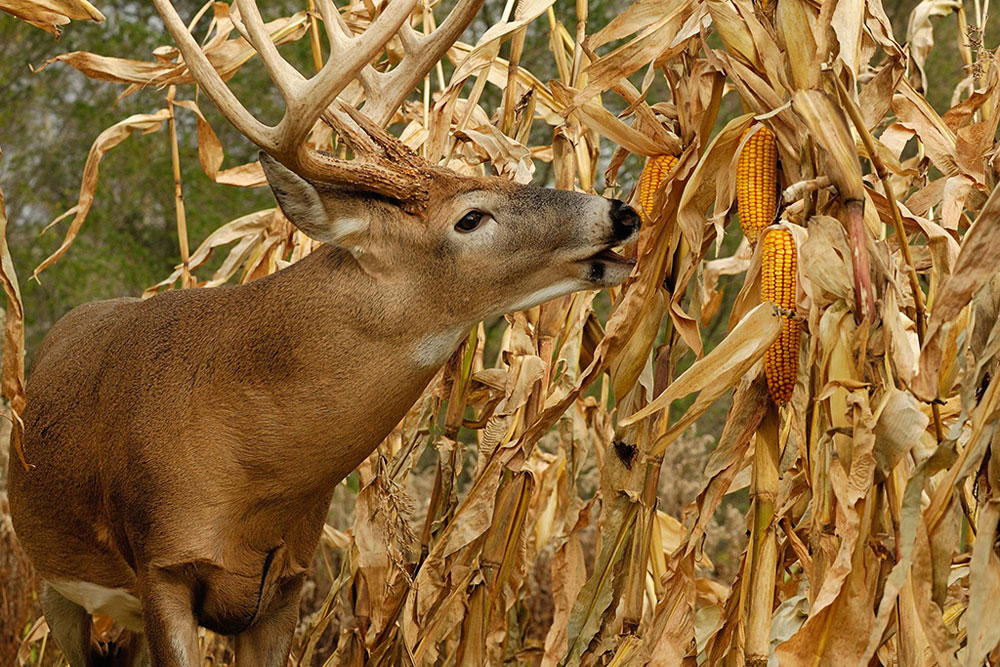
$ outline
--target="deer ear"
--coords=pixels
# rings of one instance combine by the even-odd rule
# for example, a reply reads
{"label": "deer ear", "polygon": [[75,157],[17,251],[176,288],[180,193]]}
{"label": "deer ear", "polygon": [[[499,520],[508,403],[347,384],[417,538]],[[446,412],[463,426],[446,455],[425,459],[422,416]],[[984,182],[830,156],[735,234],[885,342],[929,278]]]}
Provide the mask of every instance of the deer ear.
{"label": "deer ear", "polygon": [[264,151],[260,151],[259,156],[260,162],[274,196],[285,215],[297,228],[315,240],[339,246],[354,246],[349,238],[367,228],[368,223],[359,216],[332,216],[323,203],[323,199],[315,185],[287,168]]}

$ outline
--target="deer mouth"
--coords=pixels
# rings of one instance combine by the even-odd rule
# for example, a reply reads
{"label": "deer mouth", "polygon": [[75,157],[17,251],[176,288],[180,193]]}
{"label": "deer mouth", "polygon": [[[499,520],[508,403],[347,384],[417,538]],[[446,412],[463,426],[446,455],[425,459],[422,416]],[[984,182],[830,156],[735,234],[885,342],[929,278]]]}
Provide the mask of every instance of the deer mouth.
{"label": "deer mouth", "polygon": [[624,265],[634,266],[637,260],[625,257],[613,248],[609,247],[590,257],[588,261],[600,261]]}
{"label": "deer mouth", "polygon": [[607,287],[621,284],[625,281],[636,263],[635,259],[629,258],[621,254],[621,246],[609,246],[585,259],[582,263],[587,266],[587,280],[597,286]]}

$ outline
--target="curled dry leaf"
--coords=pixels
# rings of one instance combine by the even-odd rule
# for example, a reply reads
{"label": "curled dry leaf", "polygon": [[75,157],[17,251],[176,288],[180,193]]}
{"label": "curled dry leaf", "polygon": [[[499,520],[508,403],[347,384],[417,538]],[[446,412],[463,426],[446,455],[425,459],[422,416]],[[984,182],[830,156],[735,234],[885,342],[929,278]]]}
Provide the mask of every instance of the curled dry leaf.
{"label": "curled dry leaf", "polygon": [[97,187],[99,163],[106,153],[129,137],[133,131],[139,131],[145,134],[158,131],[162,125],[170,116],[170,110],[162,109],[152,114],[139,114],[131,116],[117,123],[100,134],[93,144],[88,155],[81,184],[78,203],[49,224],[46,229],[72,214],[73,218],[60,247],[35,268],[32,277],[37,278],[38,274],[60,258],[69,248],[83,224],[93,203]]}
{"label": "curled dry leaf", "polygon": [[[230,244],[235,241],[239,241],[241,245],[257,241],[266,230],[274,218],[277,209],[266,209],[232,220],[224,225],[208,236],[190,257],[188,265],[190,270],[194,271],[206,262],[215,248]],[[143,296],[150,296],[163,288],[173,285],[180,279],[184,268],[179,266],[169,277],[146,290]],[[246,255],[240,251],[241,257]],[[235,267],[228,277],[234,272]]]}
{"label": "curled dry leaf", "polygon": [[940,365],[933,360],[930,352],[940,347],[945,326],[955,320],[970,301],[972,297],[996,272],[995,258],[1000,251],[1000,230],[994,222],[1000,213],[1000,187],[996,187],[975,222],[963,239],[954,269],[944,282],[935,301],[922,349],[919,374],[914,382],[913,392],[923,400],[937,399]]}
{"label": "curled dry leaf", "polygon": [[484,124],[475,129],[468,129],[457,131],[455,136],[461,139],[468,139],[492,166],[497,174],[503,176],[520,183],[530,183],[534,170],[534,164],[531,160],[530,150],[515,140],[503,135],[494,125]]}
{"label": "curled dry leaf", "polygon": [[686,34],[680,28],[695,11],[703,11],[698,4],[690,0],[672,3],[666,14],[660,16],[650,25],[639,12],[629,18],[630,32],[640,31],[636,37],[590,65],[586,68],[587,86],[577,95],[575,104],[582,105],[610,87],[622,78],[628,76],[657,59],[664,57],[673,50],[677,52],[683,47],[684,39],[698,33]]}
{"label": "curled dry leaf", "polygon": [[86,0],[0,0],[0,12],[5,12],[59,37],[61,26],[68,24],[72,20],[89,20],[99,23],[104,21],[105,17],[96,7]]}
{"label": "curled dry leaf", "polygon": [[[125,95],[146,86],[157,86],[180,85],[193,83],[193,79],[183,61],[173,61],[179,54],[171,47],[166,53],[155,53],[154,61],[141,61],[100,55],[88,52],[73,52],[59,55],[47,61],[43,67],[55,62],[63,62],[93,79],[123,84],[132,84]],[[228,80],[248,61],[256,54],[254,48],[242,37],[227,39],[235,28],[229,14],[229,6],[223,3],[215,3],[213,7],[215,14],[213,22],[213,34],[203,47],[206,56],[224,80]],[[306,12],[300,12],[292,16],[277,19],[266,24],[267,31],[274,43],[279,45],[300,39],[304,36],[308,27],[308,18]]]}
{"label": "curled dry leaf", "polygon": [[970,595],[968,615],[969,648],[965,664],[970,667],[974,665],[987,664],[987,657],[1000,643],[1000,626],[992,621],[992,611],[995,607],[996,600],[1000,597],[1000,558],[991,546],[996,543],[998,521],[1000,517],[1000,499],[990,498],[980,510],[976,534],[977,538],[973,550],[970,571]]}
{"label": "curled dry leaf", "polygon": [[908,129],[915,133],[923,143],[926,153],[936,167],[945,175],[952,176],[960,172],[955,161],[956,139],[952,131],[931,106],[904,78],[900,83],[892,103],[892,110],[897,116],[899,125]]}
{"label": "curled dry leaf", "polygon": [[919,73],[921,90],[927,90],[928,82],[925,70],[926,60],[934,44],[934,34],[932,18],[948,16],[956,12],[961,6],[960,0],[921,0],[910,13],[906,34],[906,41],[910,58]]}
{"label": "curled dry leaf", "polygon": [[895,467],[901,458],[906,455],[915,444],[920,441],[928,426],[930,419],[921,409],[920,404],[912,394],[892,388],[885,399],[874,430],[875,436],[874,455],[879,476],[884,479]]}

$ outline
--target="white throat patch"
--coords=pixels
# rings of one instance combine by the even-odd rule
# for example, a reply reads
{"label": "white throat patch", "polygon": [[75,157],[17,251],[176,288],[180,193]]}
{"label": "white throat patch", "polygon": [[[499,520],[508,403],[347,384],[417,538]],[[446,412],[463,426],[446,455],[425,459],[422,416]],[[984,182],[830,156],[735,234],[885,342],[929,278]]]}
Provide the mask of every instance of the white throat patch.
{"label": "white throat patch", "polygon": [[553,299],[588,287],[588,285],[579,279],[569,278],[550,285],[526,296],[508,308],[505,312],[511,312],[523,310],[530,308]]}
{"label": "white throat patch", "polygon": [[418,366],[425,368],[439,365],[444,363],[456,349],[467,333],[467,329],[457,329],[429,335],[418,341],[415,348],[415,360]]}

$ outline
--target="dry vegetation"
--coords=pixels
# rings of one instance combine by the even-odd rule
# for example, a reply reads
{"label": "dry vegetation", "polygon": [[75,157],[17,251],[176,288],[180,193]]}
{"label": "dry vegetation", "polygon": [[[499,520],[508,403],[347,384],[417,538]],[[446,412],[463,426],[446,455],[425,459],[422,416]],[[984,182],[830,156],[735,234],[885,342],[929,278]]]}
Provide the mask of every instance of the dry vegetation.
{"label": "dry vegetation", "polygon": [[[1000,561],[995,547],[1000,506],[998,355],[1000,351],[1000,204],[995,137],[1000,115],[1000,66],[980,38],[987,9],[966,13],[961,4],[924,0],[913,10],[907,35],[896,37],[879,0],[816,3],[808,0],[637,0],[605,26],[589,26],[586,0],[577,0],[576,24],[557,13],[551,0],[509,0],[500,21],[470,44],[459,43],[391,121],[396,134],[425,157],[464,172],[492,171],[527,182],[538,164],[549,164],[555,186],[617,195],[635,156],[674,155],[678,160],[654,193],[636,250],[639,266],[627,284],[609,296],[578,293],[475,329],[398,428],[338,491],[303,607],[293,664],[765,665],[913,665],[977,665],[1000,662]],[[174,114],[196,114],[202,168],[221,188],[263,184],[258,164],[222,169],[223,152],[174,49],[164,46],[142,62],[74,52],[59,58],[88,76],[125,84],[124,95],[151,84],[167,93],[164,108],[122,120],[95,140],[62,248],[35,270],[42,271],[70,247],[93,202],[100,157],[136,130],[174,132]],[[273,209],[247,213],[216,231],[190,253],[178,177],[177,224],[182,265],[150,291],[254,280],[310,253],[313,244]],[[778,207],[765,234],[785,230],[796,243],[798,262],[791,312],[760,301],[761,245],[721,243],[735,233],[736,159],[756,122],[774,132],[780,158]],[[944,116],[926,102],[924,64],[932,46],[931,17],[957,10],[965,73]],[[768,397],[762,358],[782,326],[783,315],[802,323],[797,379],[790,400],[779,408]],[[235,31],[228,4],[209,4],[195,31],[218,69],[232,75],[254,55]],[[12,267],[4,261],[8,308],[3,389],[16,415],[23,407],[20,303]],[[0,613],[22,615],[22,665],[57,664],[41,618],[32,626],[25,603],[7,599]],[[312,40],[317,66],[325,48],[315,15],[304,10],[270,24],[276,41]],[[541,82],[521,56],[527,30],[547,32],[558,78]],[[715,402],[732,395],[721,437],[697,436],[694,425]],[[352,31],[364,30],[376,3],[357,0],[341,10]],[[206,664],[230,664],[227,640],[205,635]],[[746,277],[734,303],[719,291],[726,275]],[[341,150],[328,128],[315,128],[315,145]],[[412,22],[423,30],[444,10],[430,6]],[[708,350],[706,332],[720,325],[729,334]],[[355,84],[341,98],[357,106],[364,92]],[[204,267],[212,253],[228,253],[213,274]],[[115,630],[99,618],[96,630],[106,640]],[[740,103],[744,113],[719,114]],[[392,46],[379,62],[398,58]]]}

